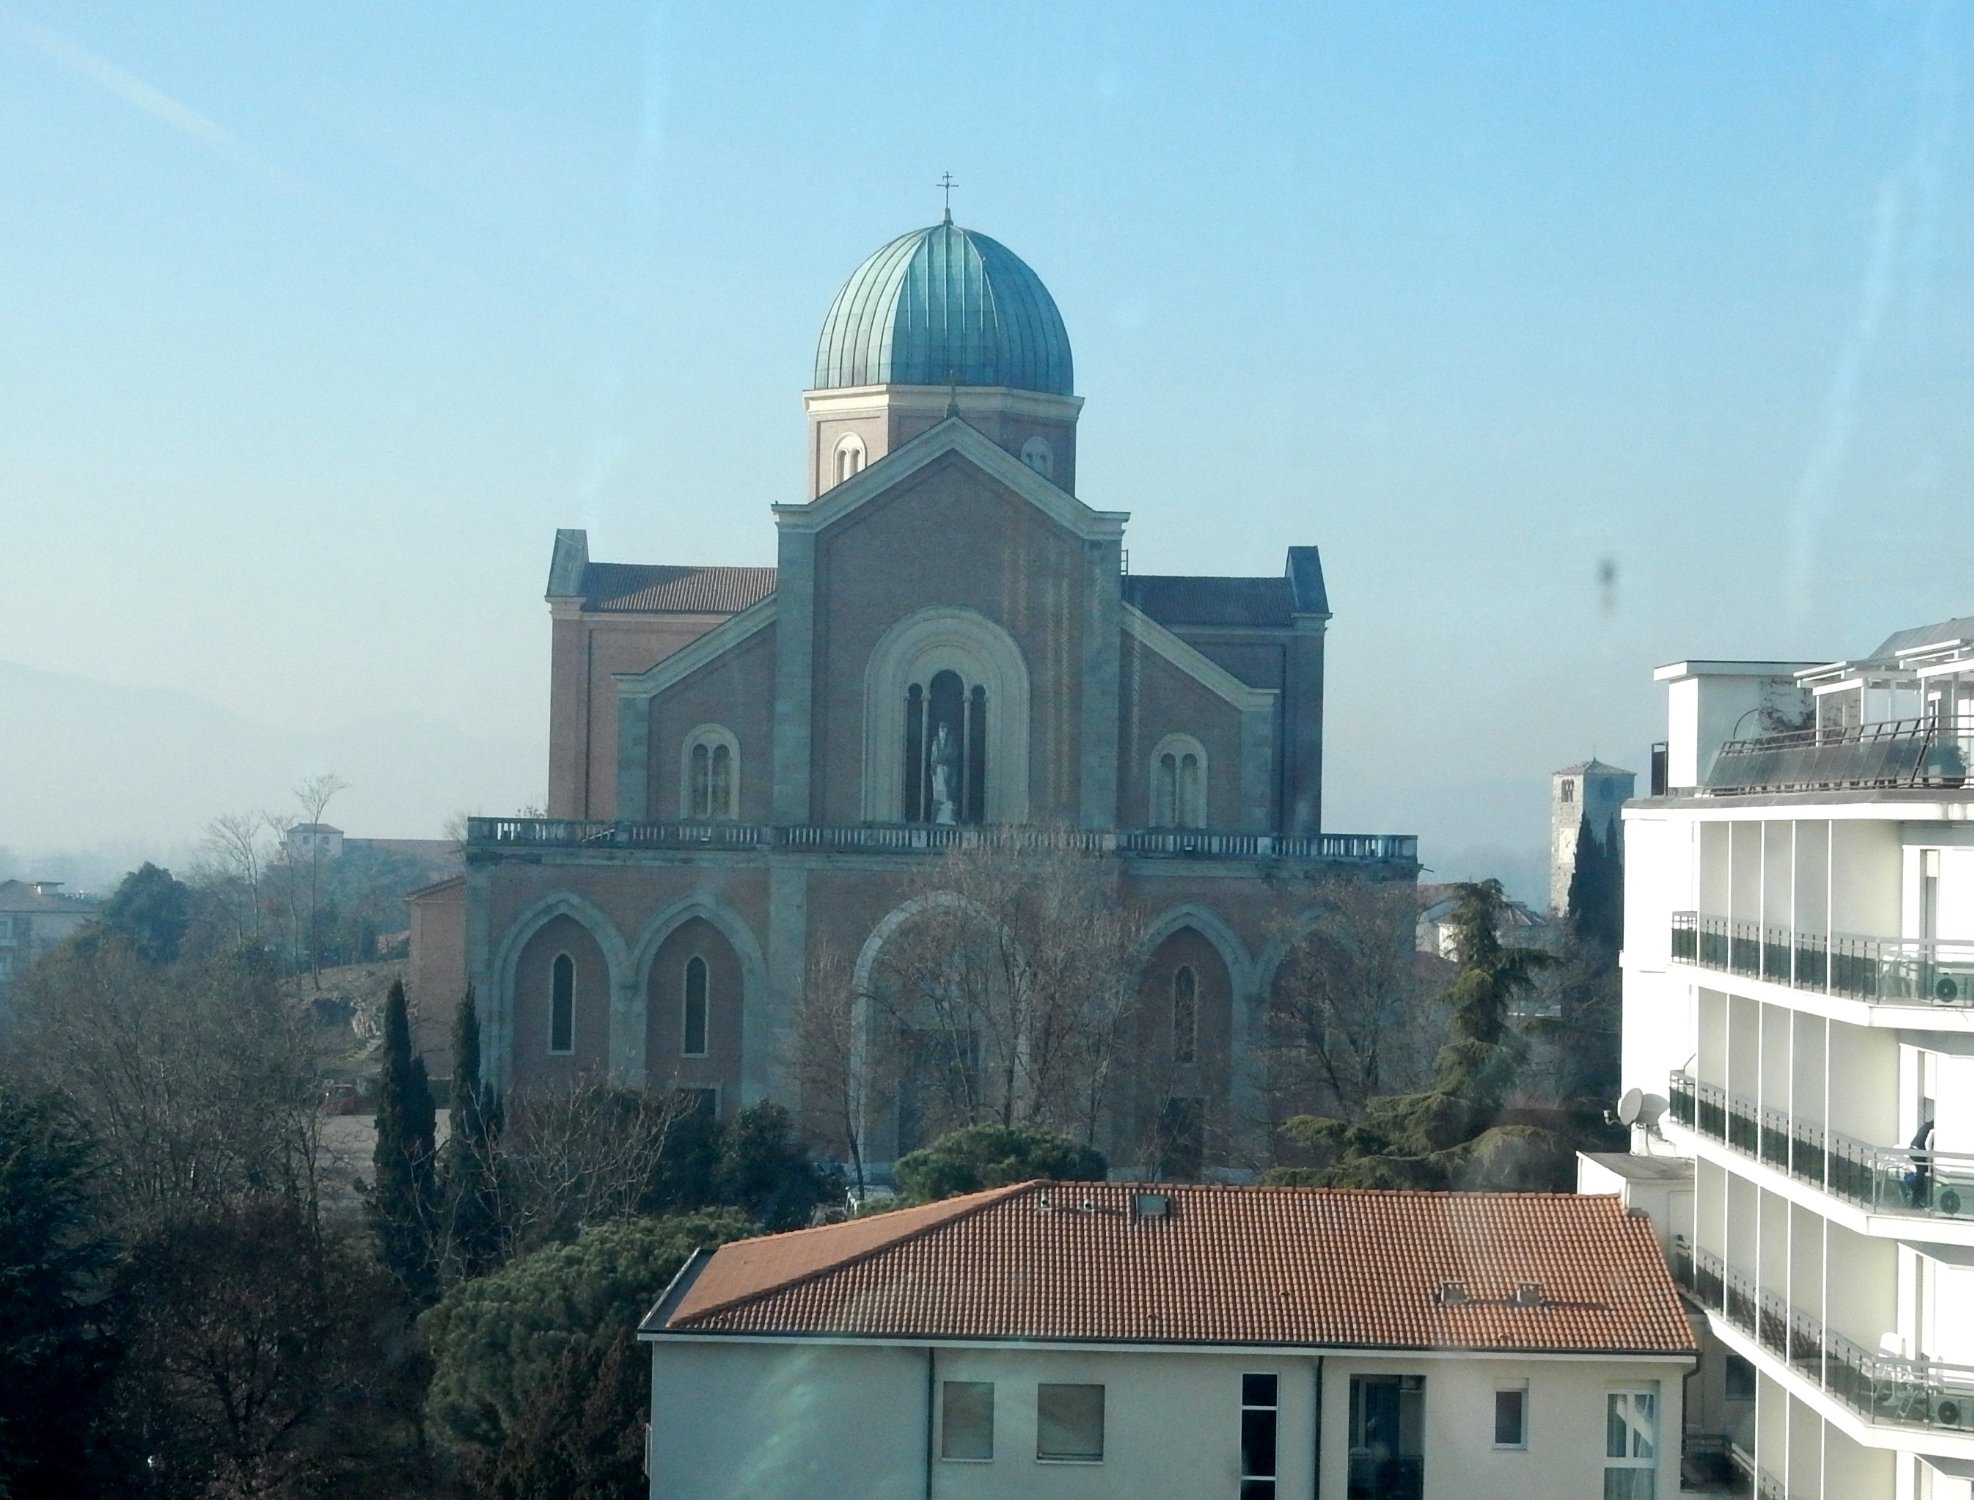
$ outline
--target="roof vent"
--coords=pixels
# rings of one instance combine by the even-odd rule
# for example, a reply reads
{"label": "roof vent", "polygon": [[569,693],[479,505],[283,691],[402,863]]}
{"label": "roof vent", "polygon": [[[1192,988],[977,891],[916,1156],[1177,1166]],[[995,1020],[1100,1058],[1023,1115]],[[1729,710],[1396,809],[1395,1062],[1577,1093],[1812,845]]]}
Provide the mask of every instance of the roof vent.
{"label": "roof vent", "polygon": [[1446,1307],[1457,1307],[1469,1305],[1471,1300],[1464,1283],[1449,1280],[1441,1283],[1438,1296],[1439,1305]]}
{"label": "roof vent", "polygon": [[1518,1285],[1511,1297],[1510,1304],[1516,1307],[1535,1307],[1543,1305],[1545,1299],[1541,1283],[1526,1282]]}
{"label": "roof vent", "polygon": [[1172,1205],[1171,1196],[1161,1193],[1137,1193],[1134,1199],[1134,1207],[1136,1215],[1139,1219],[1164,1219],[1170,1217]]}

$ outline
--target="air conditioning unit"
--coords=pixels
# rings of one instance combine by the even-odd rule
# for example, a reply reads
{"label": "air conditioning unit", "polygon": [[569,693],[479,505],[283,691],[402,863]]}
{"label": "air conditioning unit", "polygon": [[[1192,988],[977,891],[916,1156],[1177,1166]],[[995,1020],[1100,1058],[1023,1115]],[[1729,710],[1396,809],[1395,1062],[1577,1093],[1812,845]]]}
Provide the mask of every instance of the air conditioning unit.
{"label": "air conditioning unit", "polygon": [[1930,1421],[1933,1426],[1953,1429],[1974,1430],[1974,1391],[1947,1391],[1931,1394],[1928,1406]]}

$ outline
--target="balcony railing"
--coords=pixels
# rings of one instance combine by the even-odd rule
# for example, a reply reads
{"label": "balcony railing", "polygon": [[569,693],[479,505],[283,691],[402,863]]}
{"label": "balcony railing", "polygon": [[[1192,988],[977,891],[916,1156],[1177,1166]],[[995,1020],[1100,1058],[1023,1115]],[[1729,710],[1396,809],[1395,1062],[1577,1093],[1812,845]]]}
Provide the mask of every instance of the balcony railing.
{"label": "balcony railing", "polygon": [[1326,833],[1300,836],[1188,829],[1086,830],[1038,827],[881,824],[839,825],[773,825],[725,820],[670,822],[469,817],[466,838],[469,850],[592,849],[936,853],[956,849],[1062,850],[1158,858],[1220,858],[1372,863],[1416,863],[1417,836]]}
{"label": "balcony railing", "polygon": [[1827,1328],[1807,1312],[1792,1308],[1781,1296],[1728,1267],[1717,1257],[1676,1235],[1671,1256],[1674,1278],[1699,1305],[1720,1316],[1819,1388],[1870,1422],[1974,1434],[1974,1367],[1902,1358],[1870,1351]]}
{"label": "balcony railing", "polygon": [[1705,778],[1704,790],[1711,795],[1863,788],[1920,788],[1959,789],[1964,785],[1974,739],[1949,723],[1914,717],[1843,728],[1809,729],[1728,742],[1721,747]]}
{"label": "balcony railing", "polygon": [[1670,952],[1672,959],[1716,971],[1765,980],[1803,990],[1882,1003],[1974,1006],[1974,941],[1903,939],[1801,931],[1691,912],[1675,912],[1671,917]]}
{"label": "balcony railing", "polygon": [[1669,1086],[1670,1113],[1675,1121],[1808,1184],[1872,1212],[1942,1219],[1974,1220],[1974,1155],[1925,1149],[1881,1147],[1795,1119],[1783,1110],[1759,1110],[1752,1101],[1675,1071]]}

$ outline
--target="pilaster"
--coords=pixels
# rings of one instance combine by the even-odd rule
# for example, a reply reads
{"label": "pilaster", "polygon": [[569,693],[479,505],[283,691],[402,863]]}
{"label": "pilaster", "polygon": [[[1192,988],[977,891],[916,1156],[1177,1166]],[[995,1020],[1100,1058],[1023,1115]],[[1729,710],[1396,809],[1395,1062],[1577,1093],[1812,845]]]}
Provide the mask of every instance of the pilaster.
{"label": "pilaster", "polygon": [[628,692],[620,686],[618,695],[615,816],[624,821],[640,821],[649,817],[650,762],[649,753],[651,707],[650,698]]}
{"label": "pilaster", "polygon": [[793,1060],[785,1051],[792,1040],[808,977],[808,871],[793,861],[776,861],[769,870],[767,973],[762,995],[749,996],[743,1012],[741,1095],[744,1106],[777,1092],[787,1098],[794,1091],[787,1086]]}
{"label": "pilaster", "polygon": [[815,633],[815,533],[782,525],[779,536],[776,596],[776,698],[774,714],[773,786],[772,805],[774,822],[784,825],[802,825],[812,821],[811,766]]}
{"label": "pilaster", "polygon": [[1079,820],[1082,827],[1096,829],[1115,827],[1119,813],[1118,771],[1121,638],[1121,543],[1113,538],[1084,542],[1086,607],[1084,613],[1081,670],[1082,717],[1079,728],[1080,772]]}
{"label": "pilaster", "polygon": [[1272,703],[1242,708],[1240,715],[1240,787],[1241,829],[1249,831],[1268,831],[1272,828],[1273,756],[1275,711]]}

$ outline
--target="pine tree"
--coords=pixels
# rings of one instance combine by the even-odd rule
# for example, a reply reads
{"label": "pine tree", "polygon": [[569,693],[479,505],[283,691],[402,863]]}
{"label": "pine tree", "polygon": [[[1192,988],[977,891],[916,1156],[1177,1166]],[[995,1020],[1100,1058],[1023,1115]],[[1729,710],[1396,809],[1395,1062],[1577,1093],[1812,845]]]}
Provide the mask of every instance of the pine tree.
{"label": "pine tree", "polygon": [[368,1208],[384,1264],[416,1300],[428,1300],[434,1289],[434,1261],[431,1230],[434,1195],[436,1112],[423,1059],[413,1055],[405,991],[400,981],[389,992],[385,1011],[383,1064],[376,1117],[375,1178],[369,1197]]}
{"label": "pine tree", "polygon": [[452,1041],[453,1073],[449,1105],[449,1137],[444,1155],[445,1243],[442,1253],[443,1270],[448,1280],[480,1276],[501,1262],[502,1225],[495,1169],[495,1152],[501,1125],[499,1101],[490,1084],[483,1083],[480,1032],[475,995],[469,984],[456,1014]]}
{"label": "pine tree", "polygon": [[1545,954],[1501,945],[1497,921],[1508,899],[1498,880],[1456,885],[1453,919],[1460,969],[1443,1001],[1449,1008],[1449,1039],[1438,1054],[1434,1083],[1423,1092],[1374,1098],[1359,1121],[1340,1121],[1306,1115],[1285,1123],[1284,1132],[1303,1145],[1333,1150],[1332,1166],[1312,1173],[1275,1173],[1276,1180],[1317,1181],[1327,1185],[1440,1189],[1452,1187],[1515,1187],[1548,1181],[1562,1147],[1545,1128],[1513,1119],[1510,1111],[1529,1051],[1510,1020],[1510,1003],[1549,961]]}

